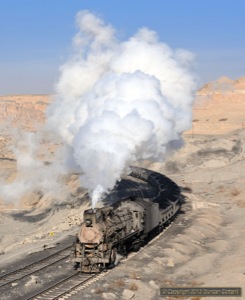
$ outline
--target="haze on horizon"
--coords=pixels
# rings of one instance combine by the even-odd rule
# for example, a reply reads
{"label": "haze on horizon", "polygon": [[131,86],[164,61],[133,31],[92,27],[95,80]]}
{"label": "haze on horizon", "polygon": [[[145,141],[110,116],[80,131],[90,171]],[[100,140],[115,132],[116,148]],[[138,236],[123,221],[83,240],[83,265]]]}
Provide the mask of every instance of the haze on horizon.
{"label": "haze on horizon", "polygon": [[62,0],[38,0],[34,1],[28,0],[2,0],[0,14],[0,35],[1,39],[0,56],[0,95],[13,94],[48,94],[53,92],[53,87],[59,76],[59,69],[71,54],[71,40],[76,31],[75,16],[79,10],[88,10],[100,16],[108,23],[112,24],[119,31],[118,40],[124,40],[136,32],[140,27],[146,27],[157,32],[161,41],[176,49],[183,48],[193,52],[196,56],[196,62],[195,71],[199,78],[200,85],[206,82],[213,81],[224,75],[234,79],[245,75],[245,41],[241,30],[245,24],[244,14],[245,2],[241,0],[234,1],[228,0],[218,0],[214,1],[208,0],[201,2],[193,0],[182,1],[174,0],[170,2],[157,0],[151,2],[146,0],[117,2],[110,0],[102,2],[98,0],[90,1],[86,0],[82,2],[77,0],[70,1]]}

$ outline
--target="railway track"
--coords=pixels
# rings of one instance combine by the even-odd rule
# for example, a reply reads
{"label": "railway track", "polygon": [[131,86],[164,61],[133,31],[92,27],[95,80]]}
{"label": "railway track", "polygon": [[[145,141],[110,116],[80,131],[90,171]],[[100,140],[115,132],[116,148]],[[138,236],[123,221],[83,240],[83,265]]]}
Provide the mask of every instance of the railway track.
{"label": "railway track", "polygon": [[[80,292],[83,289],[87,287],[87,285],[91,284],[102,277],[110,272],[112,270],[106,270],[99,273],[89,274],[78,272],[67,277],[63,279],[49,287],[44,289],[43,290],[28,298],[22,300],[50,300],[69,299],[69,297]],[[135,252],[131,252],[128,256],[124,257],[119,261],[125,262],[131,259],[135,256],[141,252],[145,250],[143,246],[139,251]],[[171,227],[172,223],[170,223],[164,230],[147,244],[147,247],[153,243],[157,239],[161,236]]]}
{"label": "railway track", "polygon": [[57,300],[63,297],[67,298],[72,294],[76,293],[80,291],[90,283],[91,283],[101,276],[102,274],[106,274],[105,270],[104,272],[93,274],[85,274],[80,272],[76,272],[75,274],[70,275],[49,287],[44,289],[41,291],[30,297],[25,299],[26,300]]}
{"label": "railway track", "polygon": [[64,248],[59,251],[52,254],[46,257],[19,269],[8,273],[0,277],[0,289],[7,286],[12,284],[13,283],[17,283],[21,280],[29,276],[33,275],[42,270],[56,264],[69,258],[71,254],[71,245],[65,248]]}
{"label": "railway track", "polygon": [[[56,279],[52,279],[52,282],[46,282],[45,287],[41,291],[37,290],[32,293],[22,297],[21,299],[26,300],[36,299],[40,300],[55,299],[59,299],[64,296],[70,293],[76,293],[75,290],[80,290],[86,286],[90,282],[91,282],[102,274],[106,273],[105,271],[100,273],[92,274],[86,274],[75,271],[77,272],[68,275],[64,274],[63,278]],[[7,289],[11,295],[13,286],[23,286],[20,282],[30,276],[35,275],[39,272],[61,263],[70,258],[72,246],[71,245],[44,258],[34,262],[26,266],[14,271],[8,273],[0,277],[0,294],[4,295]]]}
{"label": "railway track", "polygon": [[[71,245],[44,258],[17,270],[4,275],[0,277],[0,295],[2,290],[5,291],[6,296],[6,290],[11,292],[11,286],[19,285],[17,284],[27,277],[38,273],[38,272],[43,281],[41,286],[36,286],[31,292],[30,290],[20,299],[27,300],[51,300],[65,299],[78,292],[97,279],[106,274],[105,270],[104,272],[93,274],[88,274],[75,271],[69,272],[65,272],[69,269],[61,269],[62,273],[57,274],[57,269],[52,269],[53,273],[49,277],[49,279],[42,277],[44,275],[39,271],[44,271],[48,274],[50,272],[47,268],[63,262],[71,257],[71,251],[72,247]],[[126,180],[122,182],[122,188],[128,191],[130,195],[131,195],[143,198],[155,198],[152,196],[159,196],[154,194],[154,190],[150,190],[149,192],[145,192],[144,185],[143,187],[137,184],[138,183],[131,180]],[[162,192],[162,188],[160,184],[156,179],[156,191]],[[146,179],[142,177],[138,180],[149,184]],[[166,186],[165,185],[163,190],[170,187]],[[20,283],[19,287],[22,288]],[[131,259],[129,257],[125,259]],[[156,176],[152,179],[154,180]]]}

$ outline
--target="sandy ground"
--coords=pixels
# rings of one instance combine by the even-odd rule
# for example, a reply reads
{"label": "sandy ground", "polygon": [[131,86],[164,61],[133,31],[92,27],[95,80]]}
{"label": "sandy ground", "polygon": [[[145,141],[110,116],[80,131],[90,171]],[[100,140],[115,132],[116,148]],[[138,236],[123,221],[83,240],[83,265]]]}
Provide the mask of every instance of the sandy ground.
{"label": "sandy ground", "polygon": [[[245,231],[245,130],[242,125],[245,120],[245,97],[243,84],[229,81],[233,88],[232,96],[227,96],[231,90],[225,92],[225,102],[220,101],[220,92],[210,92],[210,86],[206,86],[199,94],[194,111],[194,128],[185,134],[185,144],[183,148],[174,154],[163,164],[156,163],[150,165],[146,163],[142,165],[165,174],[181,186],[186,197],[186,210],[184,218],[185,222],[178,225],[174,224],[170,227],[179,226],[181,230],[174,233],[166,240],[163,235],[148,247],[139,252],[132,260],[118,266],[116,271],[109,274],[108,280],[99,286],[94,285],[83,293],[84,297],[98,299],[130,299],[130,295],[135,299],[163,299],[158,296],[160,287],[171,286],[230,287],[242,287],[245,300],[245,245],[244,241]],[[15,207],[2,205],[0,215],[0,272],[3,272],[5,263],[17,258],[22,254],[38,251],[45,245],[51,247],[63,236],[76,231],[76,227],[82,220],[82,211],[90,205],[84,191],[74,193],[74,197],[60,203],[55,203],[46,198],[39,198],[34,195],[29,195],[28,206]],[[5,157],[0,160],[0,178],[8,178],[15,176],[16,164],[14,160],[9,160]],[[71,181],[77,189],[77,180],[74,176]],[[204,297],[208,300],[213,299],[217,300],[226,298]],[[209,99],[200,102],[200,95],[204,96]],[[239,95],[234,96],[237,90]]]}

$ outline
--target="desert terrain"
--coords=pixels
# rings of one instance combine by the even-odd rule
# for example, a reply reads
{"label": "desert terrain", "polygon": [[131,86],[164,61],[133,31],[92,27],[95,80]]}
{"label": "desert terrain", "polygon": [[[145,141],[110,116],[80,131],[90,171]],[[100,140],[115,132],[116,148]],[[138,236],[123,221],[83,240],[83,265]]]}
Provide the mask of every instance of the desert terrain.
{"label": "desert terrain", "polygon": [[[223,77],[214,82],[206,84],[197,92],[193,112],[192,129],[184,133],[184,146],[173,154],[163,163],[150,164],[146,162],[142,166],[165,174],[181,186],[183,193],[186,198],[182,213],[168,229],[152,242],[126,261],[121,263],[99,282],[93,283],[80,294],[75,295],[69,299],[147,299],[165,299],[159,296],[160,287],[190,286],[195,287],[242,287],[244,298],[245,288],[245,189],[245,77],[234,80]],[[70,187],[69,195],[63,199],[55,199],[44,194],[32,193],[26,195],[17,203],[0,199],[0,273],[5,274],[5,265],[28,253],[40,251],[44,248],[54,247],[56,243],[66,236],[75,232],[82,219],[82,212],[91,205],[85,191],[79,186],[77,173],[72,175],[63,182]],[[16,128],[29,132],[38,132],[40,125],[45,122],[45,109],[52,99],[49,95],[24,95],[20,96],[0,96],[0,119],[2,132],[0,136],[0,176],[2,182],[11,182],[16,178],[17,166],[15,156],[8,145],[11,141],[11,131]],[[225,298],[217,297],[204,297],[208,300]],[[197,296],[192,300],[199,300]]]}

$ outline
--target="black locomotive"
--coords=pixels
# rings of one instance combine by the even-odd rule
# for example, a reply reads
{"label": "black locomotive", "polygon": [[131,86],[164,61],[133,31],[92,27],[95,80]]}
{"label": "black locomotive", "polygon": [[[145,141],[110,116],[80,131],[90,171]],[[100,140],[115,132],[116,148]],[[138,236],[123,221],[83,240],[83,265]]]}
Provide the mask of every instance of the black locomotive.
{"label": "black locomotive", "polygon": [[109,206],[96,209],[89,209],[84,212],[84,220],[77,234],[75,246],[75,268],[79,267],[82,272],[97,272],[110,266],[115,264],[116,260],[117,254],[125,255],[130,251],[139,249],[150,237],[155,235],[161,231],[164,226],[177,212],[180,208],[183,198],[178,187],[172,180],[161,174],[141,168],[133,168],[131,176],[142,180],[154,187],[155,194],[151,192],[144,192],[148,196],[153,195],[154,197],[149,197],[145,198],[141,191],[133,191],[130,196]]}

